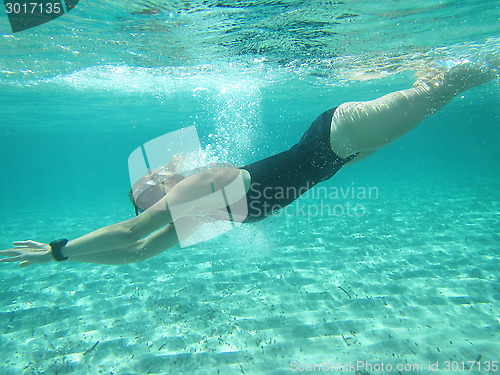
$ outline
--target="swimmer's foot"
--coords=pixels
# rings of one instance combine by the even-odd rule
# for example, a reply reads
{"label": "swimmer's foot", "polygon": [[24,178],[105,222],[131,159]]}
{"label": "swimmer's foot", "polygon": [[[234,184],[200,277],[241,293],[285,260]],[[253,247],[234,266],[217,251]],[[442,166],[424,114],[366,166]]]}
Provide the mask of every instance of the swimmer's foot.
{"label": "swimmer's foot", "polygon": [[444,75],[444,84],[446,84],[453,88],[457,94],[490,81],[498,77],[497,72],[486,64],[474,63],[467,61],[458,64],[450,69],[451,70]]}
{"label": "swimmer's foot", "polygon": [[488,63],[474,63],[468,60],[461,61],[450,59],[445,61],[437,62],[431,65],[429,71],[415,82],[414,86],[427,86],[429,90],[439,88],[447,91],[453,96],[499,77],[499,73],[500,64],[498,59],[496,60],[491,59]]}

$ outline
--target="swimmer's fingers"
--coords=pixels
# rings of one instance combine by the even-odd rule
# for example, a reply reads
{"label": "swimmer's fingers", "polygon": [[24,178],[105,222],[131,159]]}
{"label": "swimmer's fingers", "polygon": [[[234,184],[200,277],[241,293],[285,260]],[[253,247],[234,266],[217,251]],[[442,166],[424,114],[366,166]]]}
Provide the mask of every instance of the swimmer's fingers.
{"label": "swimmer's fingers", "polygon": [[31,240],[28,240],[24,241],[17,241],[12,244],[15,246],[21,248],[28,248],[38,250],[50,250],[50,246],[47,244],[38,242]]}
{"label": "swimmer's fingers", "polygon": [[2,263],[7,263],[20,262],[20,266],[24,267],[36,263],[47,263],[53,260],[52,258],[50,246],[46,244],[33,241],[19,241],[14,243],[16,247],[0,251],[0,257],[4,257],[0,261]]}
{"label": "swimmer's fingers", "polygon": [[[0,250],[0,257],[5,257],[18,256],[22,254],[23,253],[22,248],[9,248],[11,249]],[[0,259],[0,261],[5,261],[4,259]]]}
{"label": "swimmer's fingers", "polygon": [[0,263],[10,263],[22,261],[22,256],[17,254],[9,254],[5,253],[4,255],[5,250],[0,252],[0,256],[10,255],[14,255],[9,257],[0,259]]}
{"label": "swimmer's fingers", "polygon": [[[0,259],[0,263],[14,263],[19,262],[20,267],[25,267],[29,265],[37,263],[37,264],[50,263],[53,259],[50,251],[41,250],[41,251],[32,252],[28,253],[24,252],[19,254],[14,254],[5,258]],[[7,255],[5,254],[0,254],[1,255]]]}
{"label": "swimmer's fingers", "polygon": [[0,263],[10,263],[22,261],[24,260],[23,253],[23,252],[15,248],[11,249],[9,249],[0,251],[0,257],[6,257],[1,259],[0,258]]}
{"label": "swimmer's fingers", "polygon": [[22,260],[25,258],[21,255],[19,255],[17,256],[6,258],[0,259],[0,263],[9,263],[20,262],[20,264],[18,264],[22,267],[25,267],[30,265],[34,263],[28,260]]}

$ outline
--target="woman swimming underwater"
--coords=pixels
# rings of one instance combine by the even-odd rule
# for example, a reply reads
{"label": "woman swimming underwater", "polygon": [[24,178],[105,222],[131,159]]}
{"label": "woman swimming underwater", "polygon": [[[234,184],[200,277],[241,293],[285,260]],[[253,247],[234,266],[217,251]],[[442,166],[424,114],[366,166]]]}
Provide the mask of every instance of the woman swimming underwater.
{"label": "woman swimming underwater", "polygon": [[[256,222],[269,216],[277,209],[284,208],[313,186],[330,178],[343,167],[359,161],[410,131],[424,119],[439,110],[460,93],[499,77],[497,70],[467,60],[453,63],[453,67],[446,69],[431,69],[408,89],[391,93],[371,101],[344,103],[321,114],[312,124],[297,144],[289,150],[243,167],[223,167],[206,170],[185,178],[167,167],[153,172],[142,178],[133,185],[130,195],[138,216],[128,220],[101,228],[74,240],[60,239],[47,244],[31,241],[15,242],[13,248],[0,251],[1,262],[19,262],[21,266],[54,261],[70,261],[107,264],[119,264],[143,261],[161,253],[179,242],[179,234],[173,221],[188,219],[201,210],[215,216],[229,206],[244,205],[244,215],[230,215],[229,220],[244,222]],[[239,193],[224,194],[224,199],[202,199],[214,191],[225,190],[236,182],[240,183]],[[291,191],[295,194],[264,194],[264,191]]]}

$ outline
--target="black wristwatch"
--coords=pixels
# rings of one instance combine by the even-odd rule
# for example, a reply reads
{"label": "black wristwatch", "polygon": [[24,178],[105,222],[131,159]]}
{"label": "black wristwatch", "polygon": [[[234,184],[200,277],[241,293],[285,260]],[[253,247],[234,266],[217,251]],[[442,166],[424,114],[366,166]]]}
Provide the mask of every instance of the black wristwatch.
{"label": "black wristwatch", "polygon": [[52,257],[58,262],[67,261],[68,257],[63,256],[61,249],[68,243],[68,239],[64,238],[61,239],[55,240],[50,243]]}

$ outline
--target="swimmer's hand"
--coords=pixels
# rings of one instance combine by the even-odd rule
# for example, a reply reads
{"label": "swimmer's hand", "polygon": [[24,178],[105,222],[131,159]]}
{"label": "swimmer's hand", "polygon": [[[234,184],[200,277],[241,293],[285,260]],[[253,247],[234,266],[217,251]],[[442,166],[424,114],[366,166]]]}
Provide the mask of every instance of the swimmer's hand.
{"label": "swimmer's hand", "polygon": [[5,263],[20,262],[20,267],[25,267],[37,263],[47,263],[53,261],[50,245],[30,240],[26,241],[19,241],[12,244],[16,247],[0,251],[0,256],[5,258],[0,259],[0,263],[4,262]]}

